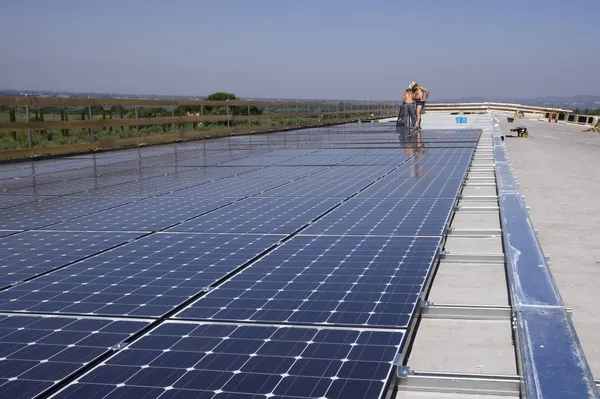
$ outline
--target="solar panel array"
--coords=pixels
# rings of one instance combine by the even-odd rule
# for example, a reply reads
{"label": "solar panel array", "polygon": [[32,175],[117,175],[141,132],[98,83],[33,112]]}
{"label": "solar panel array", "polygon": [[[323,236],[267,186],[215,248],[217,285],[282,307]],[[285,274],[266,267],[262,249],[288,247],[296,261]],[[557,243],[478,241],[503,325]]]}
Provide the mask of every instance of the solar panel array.
{"label": "solar panel array", "polygon": [[235,137],[0,166],[0,397],[114,398],[118,397],[203,398],[382,398],[387,394],[398,356],[406,349],[406,339],[432,275],[438,253],[479,136],[478,130],[399,132],[390,124],[343,125],[250,136]]}

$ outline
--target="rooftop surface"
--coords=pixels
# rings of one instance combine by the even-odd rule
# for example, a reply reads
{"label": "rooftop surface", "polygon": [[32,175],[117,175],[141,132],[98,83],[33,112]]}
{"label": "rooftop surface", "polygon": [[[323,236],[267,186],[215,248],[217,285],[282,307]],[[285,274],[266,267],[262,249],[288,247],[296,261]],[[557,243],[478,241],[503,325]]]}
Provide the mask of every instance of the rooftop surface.
{"label": "rooftop surface", "polygon": [[[62,397],[107,397],[111,394],[168,398],[178,393],[221,398],[229,392],[255,393],[265,397],[384,397],[386,390],[400,398],[477,398],[477,393],[518,397],[521,390],[505,258],[496,173],[495,133],[490,115],[470,116],[465,130],[448,115],[426,115],[422,134],[399,134],[391,123],[354,124],[75,156],[60,159],[0,166],[0,249],[3,259],[0,270],[0,324],[7,346],[0,356],[0,391],[15,397],[51,396]],[[526,120],[532,138],[506,140],[506,149],[540,237],[566,305],[573,309],[573,319],[591,368],[598,375],[600,351],[593,335],[600,321],[593,309],[594,288],[600,278],[597,248],[593,247],[596,207],[583,199],[596,193],[600,173],[589,167],[600,141],[571,127]],[[411,375],[394,380],[389,373],[407,369]],[[510,126],[500,117],[503,133]]]}

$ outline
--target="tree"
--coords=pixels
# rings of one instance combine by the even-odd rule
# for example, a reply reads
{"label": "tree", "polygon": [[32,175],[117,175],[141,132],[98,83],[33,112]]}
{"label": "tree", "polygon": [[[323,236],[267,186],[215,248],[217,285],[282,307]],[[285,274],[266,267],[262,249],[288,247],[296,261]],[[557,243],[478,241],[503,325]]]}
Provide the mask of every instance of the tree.
{"label": "tree", "polygon": [[584,115],[589,115],[589,110],[587,107],[584,112]]}
{"label": "tree", "polygon": [[85,109],[82,109],[81,114],[81,120],[84,121],[85,119]]}
{"label": "tree", "polygon": [[580,114],[579,108],[576,108],[574,112],[577,116],[578,115]]}
{"label": "tree", "polygon": [[44,118],[43,109],[40,109],[39,117],[39,121],[43,122],[44,120]]}

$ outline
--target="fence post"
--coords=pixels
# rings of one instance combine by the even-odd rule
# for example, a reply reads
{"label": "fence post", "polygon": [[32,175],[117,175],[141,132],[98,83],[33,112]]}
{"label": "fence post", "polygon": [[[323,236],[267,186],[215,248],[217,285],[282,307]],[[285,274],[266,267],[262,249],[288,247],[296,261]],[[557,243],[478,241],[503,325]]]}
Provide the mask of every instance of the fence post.
{"label": "fence post", "polygon": [[[29,128],[28,133],[28,144],[29,148],[32,148],[32,132],[31,128]],[[28,105],[25,106],[26,114],[26,121],[29,122],[30,122],[29,109]]]}
{"label": "fence post", "polygon": [[[88,105],[88,109],[89,119],[92,125],[93,125],[93,123],[91,105]],[[93,142],[94,142],[94,133],[93,126],[90,126],[90,141]]]}
{"label": "fence post", "polygon": [[231,127],[232,125],[231,121],[229,119],[229,105],[226,105],[226,115],[228,119],[227,120],[227,127]]}
{"label": "fence post", "polygon": [[268,129],[270,125],[269,111],[269,107],[267,104],[266,108],[266,112],[267,118],[266,125],[267,129]]}
{"label": "fence post", "polygon": [[251,126],[251,111],[250,113],[251,108],[249,104],[247,107],[248,111],[248,127],[250,130]]}
{"label": "fence post", "polygon": [[[138,108],[137,104],[135,107],[134,105],[135,112],[135,114],[136,122],[139,117]],[[139,136],[139,126],[140,125],[136,124],[136,136]]]}
{"label": "fence post", "polygon": [[[174,114],[174,108],[175,110],[174,103],[171,107],[171,113],[172,117],[176,116]],[[172,125],[172,132],[175,133],[175,123],[173,120]]]}
{"label": "fence post", "polygon": [[321,124],[322,124],[321,115],[321,106],[319,105],[317,106],[318,118],[318,123]]}

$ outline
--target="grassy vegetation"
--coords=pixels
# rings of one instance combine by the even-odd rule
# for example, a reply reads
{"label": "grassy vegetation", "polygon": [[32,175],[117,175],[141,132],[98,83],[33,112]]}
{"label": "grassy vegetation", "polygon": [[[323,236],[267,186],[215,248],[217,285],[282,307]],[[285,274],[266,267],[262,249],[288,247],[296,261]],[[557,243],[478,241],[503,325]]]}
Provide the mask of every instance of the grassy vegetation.
{"label": "grassy vegetation", "polygon": [[[275,129],[313,124],[334,122],[340,120],[358,117],[359,106],[340,115],[325,115],[329,112],[336,111],[336,105],[322,107],[308,106],[281,107],[231,106],[199,106],[126,107],[120,106],[106,107],[30,107],[28,116],[25,107],[0,106],[0,123],[65,121],[148,118],[193,115],[205,115],[262,116],[261,119],[246,120],[211,122],[191,122],[141,126],[124,126],[93,128],[93,141],[125,139],[129,138],[170,134],[176,135],[192,132],[211,131],[227,128],[236,128],[240,130],[269,127]],[[31,130],[32,148],[43,148],[88,143],[92,142],[92,132],[90,128],[80,129],[69,128],[57,130]],[[0,150],[24,149],[29,147],[29,134],[27,130],[0,132]],[[321,112],[321,116],[301,117],[277,117],[281,113],[296,112]],[[215,93],[213,100],[237,99],[234,95],[227,93]],[[263,118],[267,113],[270,119]]]}

